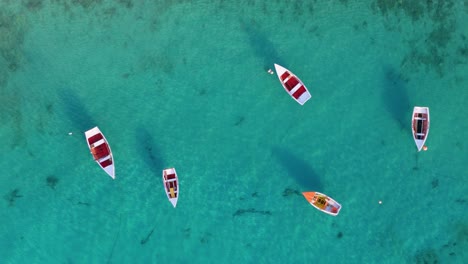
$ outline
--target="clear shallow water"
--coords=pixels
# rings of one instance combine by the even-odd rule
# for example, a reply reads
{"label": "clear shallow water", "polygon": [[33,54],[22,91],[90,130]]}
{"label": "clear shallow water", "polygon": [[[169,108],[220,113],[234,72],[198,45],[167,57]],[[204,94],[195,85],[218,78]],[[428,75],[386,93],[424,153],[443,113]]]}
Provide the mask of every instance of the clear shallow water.
{"label": "clear shallow water", "polygon": [[[466,103],[468,99],[467,60],[467,5],[459,1],[441,1],[431,4],[382,1],[352,3],[348,1],[324,2],[245,1],[236,3],[205,1],[165,1],[141,3],[126,1],[4,1],[0,13],[0,115],[1,119],[0,190],[2,194],[0,255],[5,263],[214,263],[300,263],[307,261],[330,263],[465,263],[468,234],[466,184]],[[98,168],[88,151],[83,132],[97,124],[105,134],[114,152],[117,179],[113,181]],[[301,107],[285,94],[276,77],[265,73],[276,61],[295,72],[306,84],[314,97]],[[430,106],[432,120],[427,152],[418,154],[409,129],[413,105]],[[328,194],[344,205],[338,217],[327,216],[308,205],[300,193],[315,190]],[[161,169],[173,166],[179,172],[181,193],[176,210],[165,198],[161,182]]]}

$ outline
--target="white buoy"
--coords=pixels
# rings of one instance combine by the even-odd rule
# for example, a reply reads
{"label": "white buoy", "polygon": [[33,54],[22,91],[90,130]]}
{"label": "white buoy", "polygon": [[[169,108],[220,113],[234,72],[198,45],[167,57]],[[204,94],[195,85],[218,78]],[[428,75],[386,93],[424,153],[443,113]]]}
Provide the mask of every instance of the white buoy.
{"label": "white buoy", "polygon": [[70,132],[67,134],[71,136],[71,135],[74,133]]}

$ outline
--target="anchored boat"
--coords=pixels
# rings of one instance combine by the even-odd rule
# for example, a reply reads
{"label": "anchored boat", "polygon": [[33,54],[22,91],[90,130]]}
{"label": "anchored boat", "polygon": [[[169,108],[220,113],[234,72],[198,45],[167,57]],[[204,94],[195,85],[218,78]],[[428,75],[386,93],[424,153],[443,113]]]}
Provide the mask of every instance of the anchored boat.
{"label": "anchored boat", "polygon": [[427,107],[420,107],[416,106],[413,111],[412,120],[412,129],[413,137],[419,152],[423,148],[429,132],[430,121],[429,112],[429,108]]}
{"label": "anchored boat", "polygon": [[313,206],[319,210],[323,212],[334,216],[338,215],[339,212],[341,208],[341,205],[330,197],[324,194],[317,192],[304,192],[302,193],[308,202]]}
{"label": "anchored boat", "polygon": [[276,71],[278,77],[283,87],[290,96],[300,104],[302,105],[310,99],[311,95],[303,83],[297,76],[287,69],[277,64],[274,64]]}
{"label": "anchored boat", "polygon": [[110,147],[106,139],[97,126],[85,132],[86,137],[88,146],[94,159],[105,172],[113,179],[115,179],[115,172],[112,152]]}
{"label": "anchored boat", "polygon": [[179,188],[178,177],[175,168],[164,169],[162,174],[163,182],[164,186],[167,197],[175,209],[178,199]]}

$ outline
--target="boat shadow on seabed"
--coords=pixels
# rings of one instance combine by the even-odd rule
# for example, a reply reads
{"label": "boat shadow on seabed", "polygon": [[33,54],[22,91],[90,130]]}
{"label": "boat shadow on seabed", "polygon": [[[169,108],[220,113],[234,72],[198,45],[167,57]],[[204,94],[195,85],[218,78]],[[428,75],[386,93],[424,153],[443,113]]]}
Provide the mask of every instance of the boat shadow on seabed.
{"label": "boat shadow on seabed", "polygon": [[139,154],[140,152],[141,157],[147,165],[155,174],[160,175],[162,172],[164,164],[164,161],[159,150],[154,142],[153,138],[147,129],[141,126],[136,130],[137,144],[137,150]]}
{"label": "boat shadow on seabed", "polygon": [[406,86],[407,81],[402,76],[394,67],[387,65],[383,67],[383,84],[382,99],[387,110],[395,120],[399,123],[400,127],[407,130],[411,133],[411,130],[407,129],[410,123],[411,119],[411,112],[412,108],[410,104]]}
{"label": "boat shadow on seabed", "polygon": [[274,43],[273,43],[265,36],[263,32],[259,31],[256,27],[258,26],[254,22],[248,23],[244,21],[241,21],[241,27],[248,37],[249,43],[253,50],[255,55],[263,60],[265,71],[273,66],[274,62],[281,65],[287,65],[284,61],[279,58],[278,53],[274,47],[275,47]]}
{"label": "boat shadow on seabed", "polygon": [[287,150],[279,147],[274,147],[272,150],[273,155],[278,159],[280,163],[288,172],[288,176],[292,176],[303,189],[298,191],[293,193],[298,193],[299,195],[304,191],[308,191],[323,190],[323,187],[318,176],[310,165]]}
{"label": "boat shadow on seabed", "polygon": [[63,89],[58,92],[58,97],[62,100],[64,109],[65,115],[71,120],[73,127],[72,131],[78,131],[81,133],[83,133],[89,129],[97,125],[97,124],[86,109],[82,101],[76,93],[70,89]]}

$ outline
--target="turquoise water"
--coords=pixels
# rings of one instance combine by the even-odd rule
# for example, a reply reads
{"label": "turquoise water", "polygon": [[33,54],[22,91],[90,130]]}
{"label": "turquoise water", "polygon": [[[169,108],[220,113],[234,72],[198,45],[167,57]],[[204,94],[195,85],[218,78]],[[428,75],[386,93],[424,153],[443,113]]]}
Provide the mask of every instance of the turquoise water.
{"label": "turquoise water", "polygon": [[[0,156],[0,192],[4,198],[0,204],[0,263],[467,263],[468,255],[467,143],[468,61],[468,3],[461,1],[142,1],[26,0],[1,2],[0,17]],[[83,132],[98,125],[112,146],[116,168],[116,181],[109,178],[91,158]],[[305,82],[314,97],[302,107],[284,92],[276,77],[265,72],[277,62],[293,71]],[[427,152],[418,153],[410,132],[412,107],[416,105],[430,107],[431,123]],[[344,206],[337,218],[322,213],[310,206],[300,193],[304,191],[325,192]],[[174,210],[163,192],[161,170],[175,166],[180,178],[180,200]]]}

